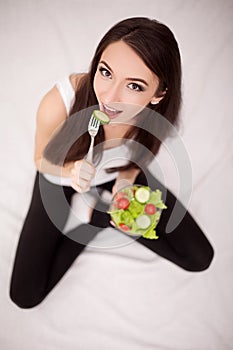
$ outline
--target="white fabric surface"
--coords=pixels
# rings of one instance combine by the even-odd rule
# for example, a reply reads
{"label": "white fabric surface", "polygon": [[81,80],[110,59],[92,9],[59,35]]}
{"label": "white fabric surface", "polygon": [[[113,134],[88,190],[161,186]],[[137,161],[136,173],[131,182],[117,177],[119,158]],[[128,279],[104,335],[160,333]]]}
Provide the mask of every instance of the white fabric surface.
{"label": "white fabric surface", "polygon": [[[107,0],[93,1],[11,1],[0,3],[1,49],[1,131],[0,144],[1,152],[0,211],[1,232],[0,247],[0,348],[6,350],[90,350],[94,349],[161,350],[232,350],[233,338],[232,325],[233,321],[232,298],[233,277],[232,270],[233,255],[232,250],[232,103],[233,97],[232,84],[233,72],[232,68],[233,4],[230,0],[187,1],[183,0],[117,1],[110,4]],[[189,209],[208,236],[215,249],[215,256],[210,269],[200,273],[189,273],[163,259],[136,243],[108,249],[87,248],[57,286],[41,305],[31,310],[21,310],[11,302],[8,292],[13,261],[21,227],[29,205],[35,172],[33,161],[33,150],[36,110],[42,97],[59,77],[75,71],[86,71],[98,41],[112,24],[129,16],[146,16],[156,18],[169,25],[177,37],[182,54],[184,83],[183,121],[180,131],[192,165],[193,187]],[[158,158],[167,186],[175,192],[179,192],[179,177],[167,149],[162,149]],[[103,242],[109,230],[105,230],[95,239]],[[151,169],[155,171],[156,167],[153,163]]]}

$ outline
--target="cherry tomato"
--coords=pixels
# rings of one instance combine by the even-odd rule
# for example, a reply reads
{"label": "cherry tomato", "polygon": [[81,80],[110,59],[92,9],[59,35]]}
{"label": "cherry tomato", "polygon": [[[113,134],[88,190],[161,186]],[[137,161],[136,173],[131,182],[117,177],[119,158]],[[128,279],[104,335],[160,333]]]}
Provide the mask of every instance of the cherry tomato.
{"label": "cherry tomato", "polygon": [[123,223],[120,223],[119,226],[123,231],[129,231],[130,229],[131,228]]}
{"label": "cherry tomato", "polygon": [[152,204],[148,203],[147,205],[146,203],[145,209],[145,213],[148,215],[153,215],[155,214],[157,209],[156,208],[154,204]]}
{"label": "cherry tomato", "polygon": [[130,203],[130,202],[127,198],[121,197],[123,198],[118,199],[117,204],[118,209],[122,209],[125,210],[129,207]]}
{"label": "cherry tomato", "polygon": [[122,198],[126,196],[126,193],[122,192],[120,192],[115,195],[115,200],[120,200],[118,199]]}

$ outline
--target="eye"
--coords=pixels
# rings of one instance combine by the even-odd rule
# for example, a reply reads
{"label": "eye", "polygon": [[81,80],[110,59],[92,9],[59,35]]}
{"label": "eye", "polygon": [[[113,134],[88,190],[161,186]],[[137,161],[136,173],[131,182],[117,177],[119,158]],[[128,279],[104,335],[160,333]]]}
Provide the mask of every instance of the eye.
{"label": "eye", "polygon": [[128,85],[131,90],[138,91],[144,91],[144,88],[140,85],[135,83],[131,83]]}
{"label": "eye", "polygon": [[110,78],[111,76],[111,75],[110,71],[103,67],[100,67],[99,70],[101,74],[103,77]]}

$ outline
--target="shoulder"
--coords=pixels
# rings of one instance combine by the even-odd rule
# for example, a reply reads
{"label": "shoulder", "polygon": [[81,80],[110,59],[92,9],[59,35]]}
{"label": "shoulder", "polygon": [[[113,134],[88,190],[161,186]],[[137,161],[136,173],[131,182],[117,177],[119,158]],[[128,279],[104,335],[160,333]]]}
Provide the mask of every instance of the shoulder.
{"label": "shoulder", "polygon": [[[66,118],[67,114],[64,102],[64,96],[62,96],[61,92],[56,83],[45,95],[44,95],[41,101],[39,106],[39,110],[49,110],[49,113],[52,113],[56,115],[62,115],[62,118]],[[75,93],[78,89],[81,79],[87,74],[83,73],[74,73],[68,76],[68,78]]]}
{"label": "shoulder", "polygon": [[[52,126],[56,125],[63,121],[67,118],[67,113],[65,104],[63,99],[56,85],[45,94],[40,102],[37,112],[37,120],[48,123],[52,123]],[[77,91],[79,84],[81,80],[86,74],[80,73],[81,74],[71,74],[69,77],[72,86],[75,92]]]}

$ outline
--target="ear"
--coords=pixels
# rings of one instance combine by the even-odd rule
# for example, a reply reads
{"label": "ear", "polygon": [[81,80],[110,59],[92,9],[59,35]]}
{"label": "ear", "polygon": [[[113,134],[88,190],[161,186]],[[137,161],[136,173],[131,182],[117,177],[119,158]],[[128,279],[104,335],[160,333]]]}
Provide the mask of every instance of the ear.
{"label": "ear", "polygon": [[153,97],[150,103],[153,105],[155,105],[159,103],[164,97],[166,95],[166,91],[165,90],[162,94],[162,95],[156,97],[156,96]]}
{"label": "ear", "polygon": [[150,103],[153,105],[155,105],[159,103],[164,97],[165,96],[160,96],[162,97],[153,97]]}

